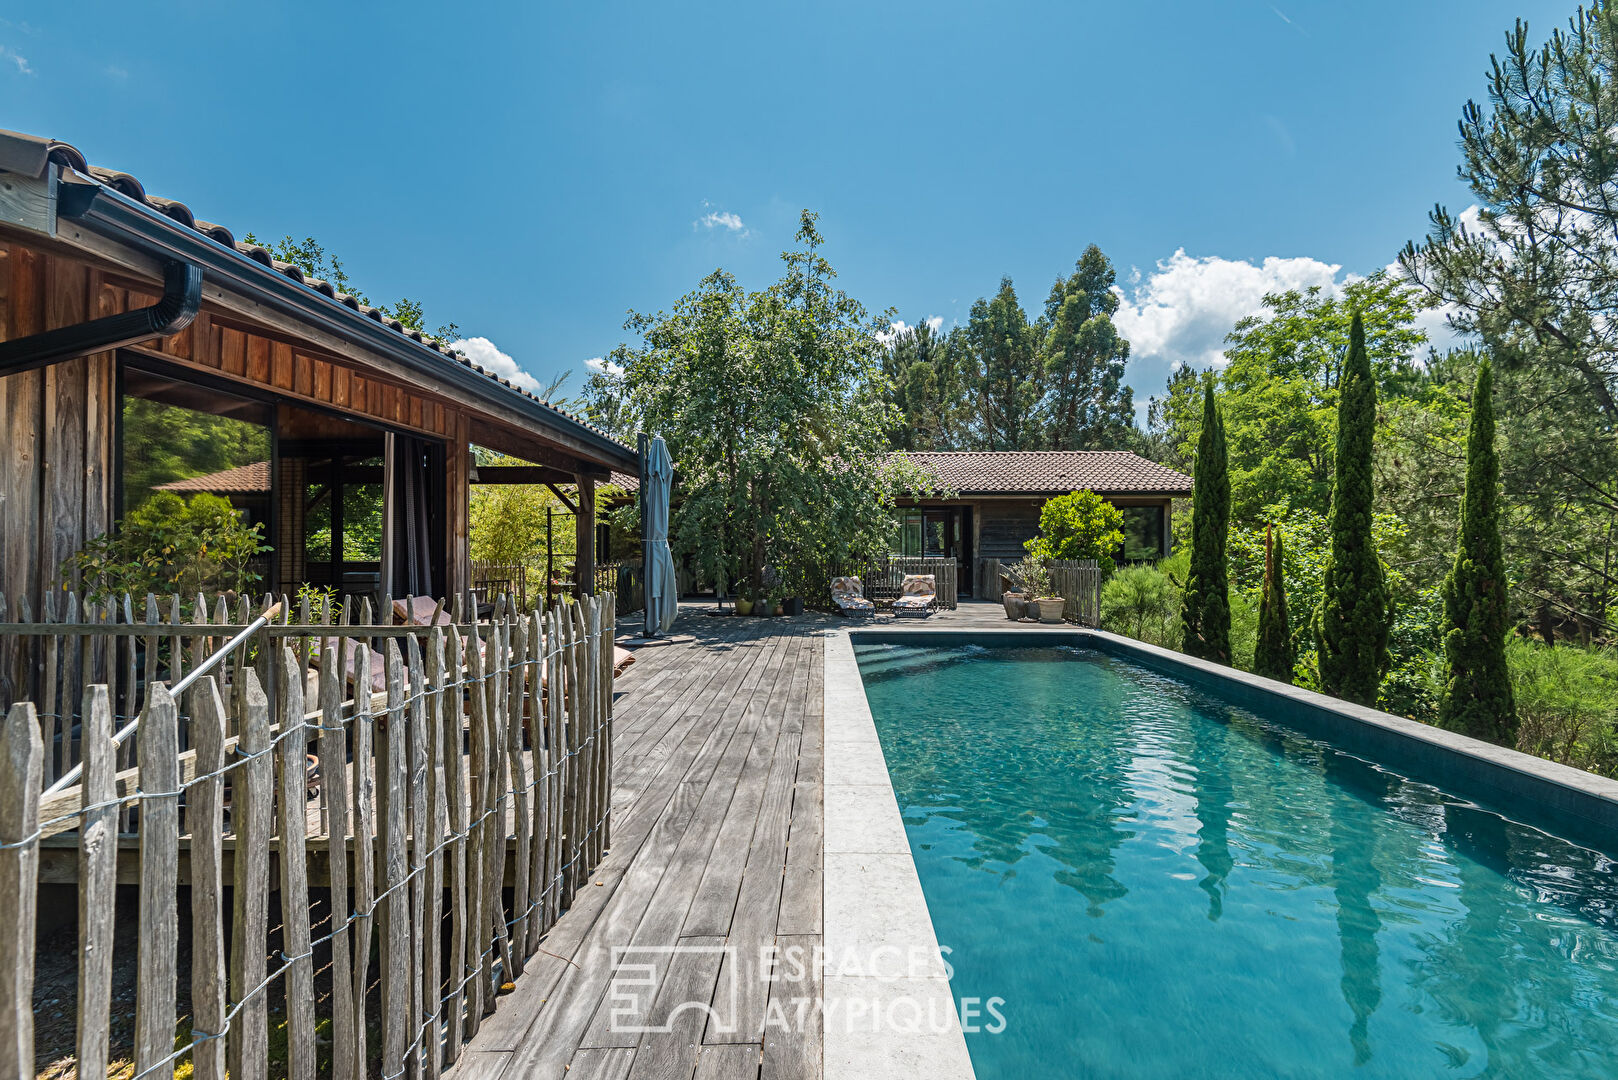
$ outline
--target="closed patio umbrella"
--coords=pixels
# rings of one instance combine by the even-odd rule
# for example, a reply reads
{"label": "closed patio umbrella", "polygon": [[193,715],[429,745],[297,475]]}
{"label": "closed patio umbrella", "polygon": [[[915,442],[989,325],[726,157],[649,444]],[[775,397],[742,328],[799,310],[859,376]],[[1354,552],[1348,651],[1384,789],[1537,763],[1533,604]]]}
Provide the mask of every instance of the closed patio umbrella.
{"label": "closed patio umbrella", "polygon": [[668,540],[670,491],[672,482],[673,465],[662,437],[654,437],[645,444],[641,496],[643,527],[645,594],[645,635],[649,637],[669,631],[677,613],[677,587],[675,570]]}

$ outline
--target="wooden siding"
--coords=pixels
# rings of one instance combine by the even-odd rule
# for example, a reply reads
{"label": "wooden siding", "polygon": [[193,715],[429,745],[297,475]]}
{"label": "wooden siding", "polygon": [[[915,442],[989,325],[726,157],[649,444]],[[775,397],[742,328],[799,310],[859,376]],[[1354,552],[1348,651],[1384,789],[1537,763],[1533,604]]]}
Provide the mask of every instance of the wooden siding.
{"label": "wooden siding", "polygon": [[[0,466],[0,588],[13,616],[23,601],[37,615],[47,590],[60,584],[58,569],[89,540],[105,532],[114,520],[117,357],[110,351],[0,378],[0,429],[5,446]],[[278,329],[256,326],[224,307],[206,303],[196,319],[180,333],[122,350],[303,404],[446,442],[448,474],[446,566],[452,591],[469,585],[469,444],[476,419],[480,440],[508,446],[514,434],[521,434],[523,452],[569,471],[595,467],[559,450],[539,431],[517,433],[464,405],[394,378],[382,378],[363,358],[339,356]],[[0,234],[0,341],[148,306],[159,298],[156,286],[112,269]],[[299,524],[283,512],[282,533]],[[68,573],[67,585],[78,588],[77,574]]]}

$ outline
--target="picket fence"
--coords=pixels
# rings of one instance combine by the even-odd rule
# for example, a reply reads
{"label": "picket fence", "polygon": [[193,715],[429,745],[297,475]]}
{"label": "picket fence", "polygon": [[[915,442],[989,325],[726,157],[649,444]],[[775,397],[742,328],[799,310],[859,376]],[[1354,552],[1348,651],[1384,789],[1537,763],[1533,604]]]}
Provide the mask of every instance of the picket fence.
{"label": "picket fence", "polygon": [[[520,614],[500,604],[486,621],[469,614],[427,626],[369,625],[368,610],[346,624],[284,619],[258,629],[228,655],[199,653],[211,668],[177,698],[170,693],[192,635],[219,643],[251,624],[169,623],[168,680],[135,678],[137,657],[155,677],[161,642],[144,627],[73,624],[2,626],[23,636],[69,639],[99,653],[115,680],[87,684],[79,710],[11,704],[0,727],[0,1079],[35,1075],[33,996],[38,885],[42,858],[72,861],[78,891],[76,1075],[103,1076],[112,1057],[114,903],[121,859],[133,858],[139,897],[132,1078],[169,1076],[184,1062],[202,1079],[259,1080],[270,1070],[269,1000],[273,986],[285,1002],[285,1075],[292,1080],[333,1077],[437,1078],[493,1010],[500,985],[514,981],[609,845],[615,598],[610,594]],[[179,889],[189,885],[189,1029],[179,1029]],[[114,701],[139,701],[138,725],[121,750],[114,741]],[[47,793],[47,745],[54,734],[61,781]],[[322,872],[329,903],[311,900],[313,869]],[[317,1002],[315,973],[329,974],[329,994]],[[272,925],[271,893],[279,892],[278,927]],[[121,769],[117,758],[133,747],[134,763]]]}

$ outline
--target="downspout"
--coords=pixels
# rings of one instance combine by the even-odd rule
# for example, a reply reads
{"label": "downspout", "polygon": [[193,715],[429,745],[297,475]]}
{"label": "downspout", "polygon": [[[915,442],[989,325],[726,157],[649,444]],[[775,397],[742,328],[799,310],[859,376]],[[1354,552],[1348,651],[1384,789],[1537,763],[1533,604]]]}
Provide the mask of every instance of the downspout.
{"label": "downspout", "polygon": [[200,308],[203,274],[201,266],[178,261],[167,261],[164,268],[164,291],[157,303],[144,308],[55,329],[0,343],[0,376],[33,370],[64,361],[179,332],[192,322]]}

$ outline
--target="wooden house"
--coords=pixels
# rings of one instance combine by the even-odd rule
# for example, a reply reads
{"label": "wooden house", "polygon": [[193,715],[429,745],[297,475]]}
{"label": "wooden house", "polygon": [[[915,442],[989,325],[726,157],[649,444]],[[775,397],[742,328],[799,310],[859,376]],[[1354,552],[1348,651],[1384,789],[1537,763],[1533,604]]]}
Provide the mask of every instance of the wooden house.
{"label": "wooden house", "polygon": [[[290,591],[305,581],[351,593],[443,596],[470,587],[469,483],[520,482],[570,486],[578,497],[579,578],[587,592],[594,580],[594,485],[615,471],[639,473],[633,449],[377,310],[197,217],[187,204],[149,194],[135,176],[94,166],[71,144],[0,131],[0,432],[0,589],[13,613],[25,599],[36,613],[46,591],[75,584],[71,557],[154,491],[224,493],[263,527],[271,551],[264,567],[264,590]],[[532,464],[474,470],[473,443]]]}
{"label": "wooden house", "polygon": [[949,497],[916,497],[899,502],[900,527],[895,555],[956,557],[961,595],[996,596],[999,588],[982,580],[989,560],[1011,563],[1025,555],[1024,544],[1038,534],[1040,510],[1047,499],[1079,490],[1092,490],[1123,511],[1125,539],[1115,556],[1122,561],[1154,560],[1170,554],[1172,500],[1190,496],[1193,482],[1187,475],[1127,451],[910,452],[906,457],[930,473]]}

